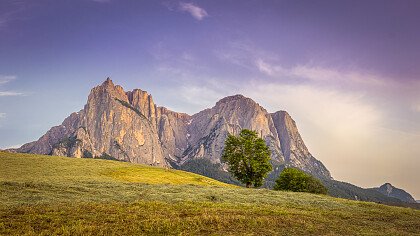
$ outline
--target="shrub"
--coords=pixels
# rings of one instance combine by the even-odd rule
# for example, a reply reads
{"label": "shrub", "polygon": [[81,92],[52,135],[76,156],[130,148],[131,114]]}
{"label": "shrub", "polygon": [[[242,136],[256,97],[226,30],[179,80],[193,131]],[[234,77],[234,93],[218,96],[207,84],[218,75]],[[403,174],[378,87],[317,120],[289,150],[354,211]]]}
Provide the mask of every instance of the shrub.
{"label": "shrub", "polygon": [[298,192],[306,192],[318,194],[327,194],[327,190],[325,186],[317,179],[310,175],[300,170],[293,168],[285,168],[279,176],[274,187],[274,190],[280,190]]}

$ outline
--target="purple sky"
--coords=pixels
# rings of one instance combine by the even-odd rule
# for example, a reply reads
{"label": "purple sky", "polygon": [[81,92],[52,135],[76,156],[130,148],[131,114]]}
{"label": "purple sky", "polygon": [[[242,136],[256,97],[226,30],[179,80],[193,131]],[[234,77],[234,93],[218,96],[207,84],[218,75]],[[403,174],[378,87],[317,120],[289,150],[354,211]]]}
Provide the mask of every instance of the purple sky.
{"label": "purple sky", "polygon": [[12,147],[37,139],[52,126],[59,124],[72,112],[82,109],[91,88],[100,83],[108,76],[126,89],[141,88],[153,94],[155,102],[174,110],[192,114],[210,106],[224,96],[241,93],[254,99],[270,111],[287,110],[297,122],[303,137],[312,153],[328,167],[336,179],[347,181],[364,187],[379,186],[386,181],[410,191],[416,198],[420,198],[420,47],[420,1],[335,1],[259,1],[230,1],[224,0],[194,1],[54,0],[1,0],[0,5],[0,148]]}

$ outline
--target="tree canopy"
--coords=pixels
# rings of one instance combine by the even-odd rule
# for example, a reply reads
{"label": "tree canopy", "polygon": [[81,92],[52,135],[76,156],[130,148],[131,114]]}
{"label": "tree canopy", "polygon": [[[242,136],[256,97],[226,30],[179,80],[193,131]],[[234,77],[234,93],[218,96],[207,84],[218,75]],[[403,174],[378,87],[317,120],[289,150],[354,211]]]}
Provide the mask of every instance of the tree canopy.
{"label": "tree canopy", "polygon": [[306,192],[318,194],[327,194],[327,190],[325,186],[319,180],[308,174],[300,170],[293,168],[285,168],[281,173],[276,181],[274,188],[274,190],[280,190],[298,192]]}
{"label": "tree canopy", "polygon": [[238,136],[230,135],[229,134],[225,142],[225,147],[222,156],[222,161],[228,164],[228,170],[234,177],[246,185],[248,188],[252,186],[259,187],[263,184],[263,180],[272,169],[272,166],[270,162],[270,151],[262,138],[259,138],[256,132],[251,130],[243,129]]}

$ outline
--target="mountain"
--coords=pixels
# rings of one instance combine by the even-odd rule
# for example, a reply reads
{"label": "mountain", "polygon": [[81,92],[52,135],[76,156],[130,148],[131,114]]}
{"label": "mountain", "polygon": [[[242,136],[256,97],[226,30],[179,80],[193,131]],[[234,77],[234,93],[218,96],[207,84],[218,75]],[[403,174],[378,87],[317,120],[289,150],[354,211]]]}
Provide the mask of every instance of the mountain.
{"label": "mountain", "polygon": [[229,96],[218,101],[215,106],[192,115],[172,111],[164,107],[159,107],[154,104],[152,96],[145,91],[138,89],[126,92],[121,86],[116,85],[108,78],[104,83],[92,89],[88,97],[87,103],[81,111],[72,114],[60,125],[52,128],[38,140],[24,145],[15,151],[19,152],[84,158],[109,158],[136,163],[161,166],[172,166],[181,167],[195,160],[207,160],[223,169],[220,159],[224,146],[224,141],[228,134],[237,134],[244,128],[254,130],[264,139],[271,151],[271,161],[275,168],[274,174],[286,166],[296,167],[322,179],[332,179],[330,173],[324,165],[310,154],[299,133],[295,122],[287,112],[283,111],[269,113],[257,103],[251,99],[240,95]]}
{"label": "mountain", "polygon": [[395,198],[400,200],[404,202],[411,203],[417,203],[417,202],[409,193],[402,189],[397,188],[392,185],[390,183],[386,183],[384,184],[378,188],[371,188],[381,193],[386,196]]}

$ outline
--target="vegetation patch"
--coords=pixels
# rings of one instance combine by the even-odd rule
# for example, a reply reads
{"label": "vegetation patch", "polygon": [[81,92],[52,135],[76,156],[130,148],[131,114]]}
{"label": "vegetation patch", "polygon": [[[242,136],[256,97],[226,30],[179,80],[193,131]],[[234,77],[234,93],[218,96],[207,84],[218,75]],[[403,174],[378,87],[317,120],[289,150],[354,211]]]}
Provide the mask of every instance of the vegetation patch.
{"label": "vegetation patch", "polygon": [[[205,177],[185,172],[129,163],[94,159],[58,157],[0,152],[0,235],[113,235],[140,235],[144,234],[163,235],[357,235],[420,235],[420,211],[413,209],[387,206],[379,204],[339,199],[322,195],[234,187],[217,181],[207,182]],[[167,179],[171,179],[172,183],[168,183]]]}
{"label": "vegetation patch", "polygon": [[215,186],[232,187],[236,187],[236,186],[223,183],[210,178],[188,172],[177,170],[160,168],[158,167],[141,166],[137,166],[127,167],[121,167],[105,174],[119,180],[130,182],[150,184],[165,184],[186,185]]}
{"label": "vegetation patch", "polygon": [[327,190],[325,186],[321,182],[321,181],[310,175],[301,170],[294,168],[287,168],[282,171],[280,175],[276,181],[276,185],[274,186],[274,190],[278,190],[298,192],[306,192],[318,194],[327,194]]}
{"label": "vegetation patch", "polygon": [[232,177],[230,173],[223,171],[222,170],[221,164],[215,164],[210,161],[210,160],[202,158],[198,159],[193,159],[188,161],[181,166],[180,167],[176,166],[175,167],[175,168],[186,171],[209,177],[225,183],[231,184],[240,185],[240,182]]}

